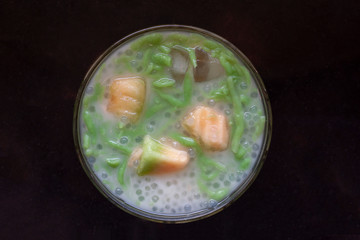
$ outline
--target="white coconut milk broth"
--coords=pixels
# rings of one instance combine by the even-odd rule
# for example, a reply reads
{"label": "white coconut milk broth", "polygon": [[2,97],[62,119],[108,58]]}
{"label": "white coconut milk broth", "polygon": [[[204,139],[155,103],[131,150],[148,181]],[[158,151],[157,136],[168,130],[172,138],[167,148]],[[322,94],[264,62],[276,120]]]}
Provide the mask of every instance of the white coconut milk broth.
{"label": "white coconut milk broth", "polygon": [[[189,164],[183,170],[165,175],[150,176],[138,176],[135,169],[128,167],[125,173],[126,188],[122,187],[119,183],[117,177],[118,169],[109,167],[106,162],[106,158],[119,158],[123,161],[128,157],[107,146],[99,136],[96,145],[100,153],[96,156],[88,155],[87,159],[95,174],[110,191],[116,196],[132,206],[151,212],[175,215],[199,210],[216,207],[217,201],[210,199],[208,195],[200,190],[197,182],[200,172],[196,162],[195,150],[189,149],[189,153],[191,157]],[[246,155],[251,158],[250,167],[244,171],[239,171],[239,164],[230,149],[220,152],[206,152],[208,157],[222,163],[226,166],[226,171],[218,175],[215,179],[206,182],[207,187],[215,191],[224,188],[229,189],[229,194],[242,184],[258,159],[263,139],[263,134],[255,141],[251,138],[255,129],[254,124],[259,118],[259,112],[264,112],[260,94],[252,78],[250,90],[245,93],[251,102],[244,108],[245,130],[240,142],[245,147],[251,148]],[[232,104],[222,102],[207,98],[207,93],[214,89],[218,88],[220,82],[224,77],[194,84],[192,102],[187,109],[179,109],[169,108],[159,112],[145,121],[147,133],[157,139],[172,132],[184,133],[180,123],[183,117],[189,110],[198,105],[210,106],[223,113],[230,119],[233,113]],[[116,63],[116,59],[125,54],[133,56],[133,61],[129,64],[138,65],[141,60],[141,53],[131,51],[128,43],[117,48],[100,66],[85,89],[85,95],[91,95],[96,81],[106,86],[114,76],[129,75],[123,66]],[[104,122],[109,124],[113,139],[125,145],[141,146],[142,138],[132,139],[125,135],[117,134],[119,124],[122,120],[114,117],[106,111],[107,95],[106,90],[103,99],[88,108],[102,116]],[[152,84],[155,79],[145,78],[147,95],[143,112],[148,108],[149,103],[153,103]],[[81,136],[83,137],[87,130],[81,117]],[[125,128],[131,129],[135,127],[125,123]],[[95,121],[96,127],[100,128],[100,122]],[[141,77],[141,67],[139,73]],[[169,72],[167,77],[171,77]],[[163,132],[159,133],[162,128]],[[130,75],[138,75],[133,73]]]}

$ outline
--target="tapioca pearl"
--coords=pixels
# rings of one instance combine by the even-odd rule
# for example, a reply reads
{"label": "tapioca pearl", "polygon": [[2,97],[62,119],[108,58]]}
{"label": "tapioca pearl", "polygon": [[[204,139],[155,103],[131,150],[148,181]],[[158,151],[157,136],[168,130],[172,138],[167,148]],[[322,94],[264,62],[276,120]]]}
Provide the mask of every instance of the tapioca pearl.
{"label": "tapioca pearl", "polygon": [[148,132],[152,132],[154,130],[154,126],[150,124],[146,126],[146,129]]}
{"label": "tapioca pearl", "polygon": [[95,106],[89,106],[88,110],[91,112],[95,112]]}
{"label": "tapioca pearl", "polygon": [[141,179],[138,179],[137,182],[139,184],[143,183],[142,182]]}
{"label": "tapioca pearl", "polygon": [[137,52],[136,54],[136,58],[140,60],[140,58],[141,60],[143,56],[143,52]]}
{"label": "tapioca pearl", "polygon": [[148,182],[152,181],[151,180],[151,178],[149,177],[145,177],[145,181]]}
{"label": "tapioca pearl", "polygon": [[122,120],[120,121],[126,124],[129,122],[129,121],[128,117],[124,116],[121,116],[120,120]]}
{"label": "tapioca pearl", "polygon": [[139,195],[143,194],[142,193],[142,190],[138,189],[137,191],[136,189],[136,194]]}
{"label": "tapioca pearl", "polygon": [[230,174],[228,178],[230,181],[234,181],[235,180],[235,176],[232,172],[232,174]]}
{"label": "tapioca pearl", "polygon": [[208,202],[206,201],[202,201],[204,202],[200,202],[200,207],[203,208],[207,208],[208,206]]}
{"label": "tapioca pearl", "polygon": [[142,68],[144,67],[141,66],[137,67],[136,71],[137,69],[137,72],[140,72],[144,69]]}
{"label": "tapioca pearl", "polygon": [[105,179],[106,178],[108,177],[107,172],[106,174],[105,172],[101,174],[101,177]]}
{"label": "tapioca pearl", "polygon": [[255,130],[255,126],[253,126],[250,128],[250,132],[254,132]]}
{"label": "tapioca pearl", "polygon": [[258,108],[254,105],[249,108],[250,112],[255,113],[256,113],[257,109]]}
{"label": "tapioca pearl", "polygon": [[139,196],[138,199],[140,202],[144,201],[145,197],[143,196]]}
{"label": "tapioca pearl", "polygon": [[178,115],[176,116],[180,115],[181,111],[180,110],[176,110],[178,111],[175,111],[175,115]]}
{"label": "tapioca pearl", "polygon": [[159,189],[158,192],[158,194],[162,195],[163,194],[163,190],[161,189]]}
{"label": "tapioca pearl", "polygon": [[177,199],[180,197],[178,193],[176,193],[175,195],[174,193],[174,198]]}
{"label": "tapioca pearl", "polygon": [[176,212],[177,211],[173,208],[172,210],[171,208],[171,213],[175,214]]}
{"label": "tapioca pearl", "polygon": [[155,121],[150,121],[150,124],[154,126],[156,123]]}
{"label": "tapioca pearl", "polygon": [[156,212],[158,209],[155,205],[153,208],[152,206],[152,211]]}
{"label": "tapioca pearl", "polygon": [[167,118],[170,118],[171,117],[171,113],[169,112],[165,112],[164,116]]}
{"label": "tapioca pearl", "polygon": [[164,209],[162,208],[158,211],[161,213],[165,212],[164,211]]}
{"label": "tapioca pearl", "polygon": [[170,205],[165,205],[165,209],[170,209]]}
{"label": "tapioca pearl", "polygon": [[197,99],[198,102],[200,102],[204,101],[204,97],[202,96],[198,96]]}
{"label": "tapioca pearl", "polygon": [[134,52],[130,49],[127,49],[125,52],[125,53],[127,56],[131,56],[133,53]]}
{"label": "tapioca pearl", "polygon": [[253,126],[254,125],[254,121],[250,120],[249,123],[250,126]]}
{"label": "tapioca pearl", "polygon": [[213,187],[213,188],[217,189],[218,187],[219,189],[220,185],[218,182],[216,182],[212,185]]}
{"label": "tapioca pearl", "polygon": [[138,143],[142,142],[143,138],[142,136],[138,136],[135,138],[135,142]]}
{"label": "tapioca pearl", "polygon": [[171,147],[178,148],[180,145],[181,144],[175,141],[173,141],[171,145],[173,146]]}
{"label": "tapioca pearl", "polygon": [[89,164],[90,163],[95,163],[96,162],[96,158],[92,156],[88,157]]}
{"label": "tapioca pearl", "polygon": [[200,199],[201,195],[198,193],[194,195],[195,200],[196,199]]}
{"label": "tapioca pearl", "polygon": [[92,87],[88,87],[86,90],[86,94],[93,94],[94,90],[94,88]]}
{"label": "tapioca pearl", "polygon": [[231,183],[227,180],[225,181],[224,182],[225,187],[226,186],[230,186]]}
{"label": "tapioca pearl", "polygon": [[138,64],[136,60],[132,60],[131,62],[130,60],[130,65],[134,68],[136,68],[137,64]]}
{"label": "tapioca pearl", "polygon": [[252,115],[250,112],[245,112],[244,114],[244,118],[247,120],[251,119]]}
{"label": "tapioca pearl", "polygon": [[214,105],[215,107],[216,103],[214,99],[210,99],[209,101],[208,99],[208,105],[213,107]]}
{"label": "tapioca pearl", "polygon": [[240,82],[239,87],[244,90],[248,88],[247,84],[245,83],[247,82]]}
{"label": "tapioca pearl", "polygon": [[181,194],[183,195],[181,196],[186,196],[187,194],[186,190],[185,192],[184,190]]}
{"label": "tapioca pearl", "polygon": [[150,186],[145,186],[145,190],[148,191],[150,191],[151,187],[150,189]]}
{"label": "tapioca pearl", "polygon": [[242,177],[240,176],[236,176],[236,182],[240,182],[242,179]]}
{"label": "tapioca pearl", "polygon": [[255,143],[255,145],[254,143],[252,147],[253,149],[255,151],[259,150],[259,145]]}
{"label": "tapioca pearl", "polygon": [[156,202],[160,199],[159,198],[157,195],[153,195],[155,196],[152,196],[152,200],[155,202]]}
{"label": "tapioca pearl", "polygon": [[236,173],[236,179],[238,182],[238,179],[242,180],[241,179],[244,173],[242,172],[244,171],[238,170]]}
{"label": "tapioca pearl", "polygon": [[220,174],[219,176],[219,180],[222,181],[225,179],[225,175],[224,174]]}
{"label": "tapioca pearl", "polygon": [[255,152],[254,151],[251,155],[251,157],[255,159],[257,157],[257,153]]}
{"label": "tapioca pearl", "polygon": [[257,114],[253,116],[253,121],[256,122],[259,120],[259,114],[258,116]]}
{"label": "tapioca pearl", "polygon": [[158,186],[158,184],[156,183],[152,183],[151,186],[152,189],[156,189]]}
{"label": "tapioca pearl", "polygon": [[101,150],[103,147],[101,144],[97,144],[97,149]]}
{"label": "tapioca pearl", "polygon": [[195,157],[196,155],[196,153],[194,149],[193,148],[189,148],[188,151],[189,156],[191,157]]}
{"label": "tapioca pearl", "polygon": [[191,201],[193,200],[192,197],[188,197],[187,199],[189,202],[193,202]]}
{"label": "tapioca pearl", "polygon": [[123,192],[124,191],[120,188],[118,186],[115,190],[115,194],[117,195],[121,195]]}
{"label": "tapioca pearl", "polygon": [[253,92],[249,95],[253,98],[257,98],[258,97],[258,93],[257,92]]}
{"label": "tapioca pearl", "polygon": [[218,202],[216,200],[212,199],[211,198],[208,202],[208,208],[215,208],[217,206]]}
{"label": "tapioca pearl", "polygon": [[232,113],[230,109],[226,109],[225,112],[225,114],[229,116],[230,114],[231,116],[231,112]]}
{"label": "tapioca pearl", "polygon": [[205,93],[206,92],[210,92],[211,88],[211,85],[210,84],[206,84],[204,88]]}
{"label": "tapioca pearl", "polygon": [[167,181],[166,184],[167,187],[170,187],[171,186],[171,182],[169,181]]}
{"label": "tapioca pearl", "polygon": [[249,147],[249,145],[248,141],[245,140],[242,144],[245,148]]}

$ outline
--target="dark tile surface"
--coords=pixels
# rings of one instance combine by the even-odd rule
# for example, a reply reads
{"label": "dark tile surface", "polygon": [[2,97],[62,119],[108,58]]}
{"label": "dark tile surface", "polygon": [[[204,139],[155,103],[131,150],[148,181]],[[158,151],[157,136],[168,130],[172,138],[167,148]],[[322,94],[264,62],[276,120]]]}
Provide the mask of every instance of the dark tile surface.
{"label": "dark tile surface", "polygon": [[[1,1],[0,6],[0,65],[1,75],[0,95],[3,103],[0,108],[0,239],[224,239],[252,239],[256,237],[275,239],[360,239],[360,233],[360,153],[359,94],[360,90],[359,3],[355,1],[243,1],[157,1],[36,1]],[[272,103],[274,126],[270,152],[262,170],[253,185],[235,204],[213,217],[194,223],[178,225],[157,224],[140,220],[118,209],[103,197],[91,183],[82,169],[75,153],[72,134],[73,107],[78,88],[91,63],[110,45],[131,32],[147,27],[167,23],[185,24],[203,28],[223,36],[244,52],[257,68],[265,83]]]}

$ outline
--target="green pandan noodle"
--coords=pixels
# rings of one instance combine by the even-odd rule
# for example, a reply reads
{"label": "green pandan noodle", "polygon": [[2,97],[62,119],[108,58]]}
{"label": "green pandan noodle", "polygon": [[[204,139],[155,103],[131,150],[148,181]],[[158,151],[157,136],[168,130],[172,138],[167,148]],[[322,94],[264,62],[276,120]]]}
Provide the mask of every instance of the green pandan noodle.
{"label": "green pandan noodle", "polygon": [[153,86],[159,88],[170,87],[175,85],[175,80],[170,78],[161,78],[157,80],[152,83]]}
{"label": "green pandan noodle", "polygon": [[[266,123],[261,95],[253,79],[251,70],[236,56],[235,52],[214,39],[191,32],[160,31],[147,33],[130,40],[114,49],[98,67],[85,90],[81,103],[80,119],[82,152],[88,160],[92,170],[108,189],[123,201],[150,212],[161,211],[169,215],[177,211],[188,212],[200,210],[206,201],[218,202],[226,198],[242,183],[257,159],[253,156],[259,154]],[[130,82],[136,79],[138,80],[114,92],[112,86],[115,76]],[[226,120],[222,123],[213,112],[209,115],[202,113],[195,116],[194,108],[210,109]],[[226,131],[228,138],[224,148],[219,150],[214,143],[220,139],[222,131]],[[113,101],[117,111],[112,111],[108,104]],[[144,91],[139,90],[143,80]],[[128,103],[119,106],[116,101]],[[224,128],[220,128],[217,124],[223,124]],[[170,207],[162,206],[166,202]],[[185,119],[190,119],[185,125]],[[173,203],[179,204],[176,208]]]}
{"label": "green pandan noodle", "polygon": [[149,46],[159,45],[162,41],[163,37],[162,35],[157,33],[152,33],[154,34],[151,34],[141,37],[131,44],[131,49],[135,51],[140,49],[145,48]]}

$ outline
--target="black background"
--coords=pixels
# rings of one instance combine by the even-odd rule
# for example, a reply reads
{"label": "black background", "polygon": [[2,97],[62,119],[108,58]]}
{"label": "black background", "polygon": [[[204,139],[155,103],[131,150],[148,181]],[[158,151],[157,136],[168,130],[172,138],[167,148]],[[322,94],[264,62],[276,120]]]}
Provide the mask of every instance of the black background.
{"label": "black background", "polygon": [[[0,95],[2,100],[0,114],[0,239],[109,239],[240,239],[356,239],[360,238],[360,184],[359,169],[360,141],[359,108],[360,73],[359,22],[360,5],[356,2],[315,0],[274,1],[262,0],[219,1],[207,0],[171,2],[158,0],[148,1],[1,1],[0,6]],[[269,94],[273,111],[273,136],[268,157],[257,179],[245,194],[234,204],[220,213],[207,219],[192,223],[177,225],[157,224],[138,219],[116,208],[97,191],[82,169],[75,152],[72,133],[73,107],[78,88],[89,67],[102,52],[119,39],[137,30],[159,24],[181,24],[197,26],[221,35],[239,48],[253,63],[262,77]]]}

